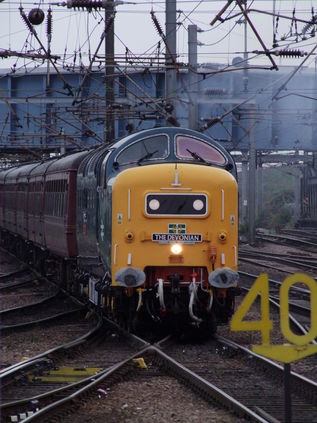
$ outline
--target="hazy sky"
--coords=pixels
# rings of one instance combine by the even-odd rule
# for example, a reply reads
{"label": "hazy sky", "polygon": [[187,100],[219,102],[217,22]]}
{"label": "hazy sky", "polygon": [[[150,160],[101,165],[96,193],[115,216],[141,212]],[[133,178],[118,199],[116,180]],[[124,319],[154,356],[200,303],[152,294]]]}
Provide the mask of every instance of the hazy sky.
{"label": "hazy sky", "polygon": [[[38,6],[46,13],[50,5],[53,13],[52,53],[61,56],[58,65],[79,65],[81,60],[86,66],[89,56],[94,54],[104,27],[104,10],[90,12],[58,6],[58,1],[16,1],[0,0],[0,49],[8,49],[20,52],[27,51],[39,51],[39,43],[29,32],[19,13],[19,7],[22,6],[27,16],[31,9]],[[185,0],[177,2],[177,16],[178,28],[177,43],[178,61],[187,63],[187,25],[195,24],[202,30],[198,37],[200,44],[198,51],[200,63],[215,62],[229,64],[235,56],[242,56],[244,47],[244,26],[240,15],[223,23],[218,22],[211,28],[210,22],[227,1],[218,0]],[[139,56],[144,54],[155,56],[158,51],[158,44],[161,40],[160,50],[163,51],[163,43],[156,31],[150,15],[152,9],[165,32],[165,1],[147,1],[135,0],[133,4],[126,3],[117,6],[117,14],[115,20],[115,54],[126,54]],[[301,41],[301,36],[295,37],[296,24],[290,20],[280,18],[278,24],[276,34],[278,39],[287,38],[279,43],[281,47],[298,48],[308,52],[313,48],[316,39],[309,36],[306,41]],[[276,0],[275,5],[276,12],[291,17],[294,9],[296,18],[308,20],[312,19],[312,7],[316,8],[313,14],[317,14],[317,1],[300,0],[294,1]],[[253,11],[249,15],[268,49],[272,49],[273,31],[273,17]],[[27,68],[29,72],[36,65],[28,59],[9,59],[0,59],[0,68],[11,68],[14,64],[16,69]],[[272,12],[274,5],[273,0],[248,0],[249,8]],[[249,26],[247,41],[249,51],[263,50]],[[47,46],[46,21],[35,27],[39,37],[44,45]],[[259,63],[270,66],[267,58],[250,53],[250,65]],[[232,6],[224,13],[223,17],[233,16],[240,11],[234,1]],[[298,63],[303,59],[293,60],[276,58],[277,63],[284,65]],[[301,34],[304,23],[297,23],[297,32]],[[314,55],[306,63],[311,66],[314,61]],[[104,46],[99,53],[104,55]]]}

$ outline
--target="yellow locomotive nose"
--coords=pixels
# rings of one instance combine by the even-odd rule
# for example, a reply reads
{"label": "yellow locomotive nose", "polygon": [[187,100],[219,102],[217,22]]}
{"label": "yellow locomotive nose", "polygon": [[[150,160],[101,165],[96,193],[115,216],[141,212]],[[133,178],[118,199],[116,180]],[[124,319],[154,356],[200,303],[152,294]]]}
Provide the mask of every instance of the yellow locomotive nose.
{"label": "yellow locomotive nose", "polygon": [[[178,164],[176,174],[175,163],[166,163],[131,168],[124,170],[116,177],[112,187],[112,271],[114,276],[120,269],[131,268],[139,269],[147,274],[146,279],[147,283],[156,284],[157,279],[167,280],[170,274],[169,268],[173,267],[172,271],[184,274],[184,281],[191,282],[190,276],[193,268],[201,268],[207,274],[219,267],[227,267],[236,269],[237,265],[237,183],[233,176],[224,169],[190,164]],[[216,255],[211,249],[217,249]],[[205,282],[208,276],[204,276]],[[114,284],[119,282],[115,279]]]}

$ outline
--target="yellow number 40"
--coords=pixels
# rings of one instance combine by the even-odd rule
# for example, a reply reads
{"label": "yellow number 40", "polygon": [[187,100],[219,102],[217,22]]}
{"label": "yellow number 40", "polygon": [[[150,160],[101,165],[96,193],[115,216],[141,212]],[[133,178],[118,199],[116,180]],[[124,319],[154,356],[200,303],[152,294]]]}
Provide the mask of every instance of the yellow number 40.
{"label": "yellow number 40", "polygon": [[[317,282],[310,277],[302,273],[298,273],[286,278],[280,289],[280,325],[281,331],[286,340],[294,345],[270,345],[270,333],[273,328],[273,323],[270,319],[269,306],[269,280],[267,274],[262,274],[258,277],[250,290],[243,300],[233,317],[231,321],[230,327],[232,331],[260,331],[262,336],[262,345],[257,346],[253,346],[253,350],[258,353],[284,362],[290,362],[311,354],[317,352],[317,345],[307,345],[317,337]],[[298,335],[293,332],[290,327],[289,312],[289,290],[295,283],[301,283],[306,285],[310,291],[310,298],[311,322],[310,329],[305,335]],[[256,298],[260,295],[261,299],[261,319],[256,321],[244,320]]]}
{"label": "yellow number 40", "polygon": [[[270,319],[269,308],[269,283],[267,274],[261,274],[257,279],[233,316],[230,325],[231,331],[260,331],[262,335],[262,344],[269,344],[270,340],[270,332],[273,327],[273,323]],[[258,296],[259,294],[261,297],[261,320],[255,321],[243,320],[249,311],[252,305]]]}

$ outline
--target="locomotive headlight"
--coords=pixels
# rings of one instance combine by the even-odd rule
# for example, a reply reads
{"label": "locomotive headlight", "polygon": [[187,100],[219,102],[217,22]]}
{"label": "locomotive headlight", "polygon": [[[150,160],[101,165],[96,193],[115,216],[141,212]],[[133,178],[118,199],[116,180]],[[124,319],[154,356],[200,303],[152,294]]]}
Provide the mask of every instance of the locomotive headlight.
{"label": "locomotive headlight", "polygon": [[157,199],[153,199],[152,200],[151,199],[149,203],[149,207],[151,210],[155,210],[154,211],[159,209],[160,205],[160,203]]}
{"label": "locomotive headlight", "polygon": [[172,244],[171,248],[171,252],[176,255],[180,254],[181,253],[183,249],[181,244],[177,243],[173,244]]}
{"label": "locomotive headlight", "polygon": [[193,206],[194,210],[199,211],[203,209],[204,207],[204,202],[202,200],[198,199],[197,199],[193,202]]}

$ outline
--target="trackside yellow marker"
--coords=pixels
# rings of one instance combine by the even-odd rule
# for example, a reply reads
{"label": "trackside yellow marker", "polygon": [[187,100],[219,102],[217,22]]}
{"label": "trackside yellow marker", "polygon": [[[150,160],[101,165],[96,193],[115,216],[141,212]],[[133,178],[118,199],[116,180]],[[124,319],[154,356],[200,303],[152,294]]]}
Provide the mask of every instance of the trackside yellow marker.
{"label": "trackside yellow marker", "polygon": [[86,377],[93,376],[102,370],[102,368],[77,368],[65,367],[61,367],[55,370],[44,371],[42,375],[28,375],[28,379],[31,383],[33,381],[50,382],[54,382],[58,383],[63,382],[68,383],[75,382]]}
{"label": "trackside yellow marker", "polygon": [[[273,328],[272,320],[270,320],[269,309],[269,280],[267,274],[262,274],[258,277],[250,290],[242,302],[231,320],[230,327],[232,331],[260,331],[262,335],[262,345],[252,345],[252,350],[256,353],[275,360],[285,363],[290,363],[310,355],[317,353],[317,345],[311,343],[317,336],[317,282],[307,275],[298,273],[286,278],[280,289],[280,328],[283,335],[290,344],[276,345],[270,345],[270,333]],[[295,283],[301,283],[306,285],[310,291],[310,298],[311,320],[310,330],[305,335],[298,335],[293,332],[290,327],[289,316],[289,290]],[[261,297],[261,320],[257,321],[243,320],[247,314],[259,294]]]}
{"label": "trackside yellow marker", "polygon": [[147,366],[143,358],[142,357],[138,357],[138,358],[133,359],[133,363],[137,364],[138,366],[139,367],[145,369],[147,369]]}

